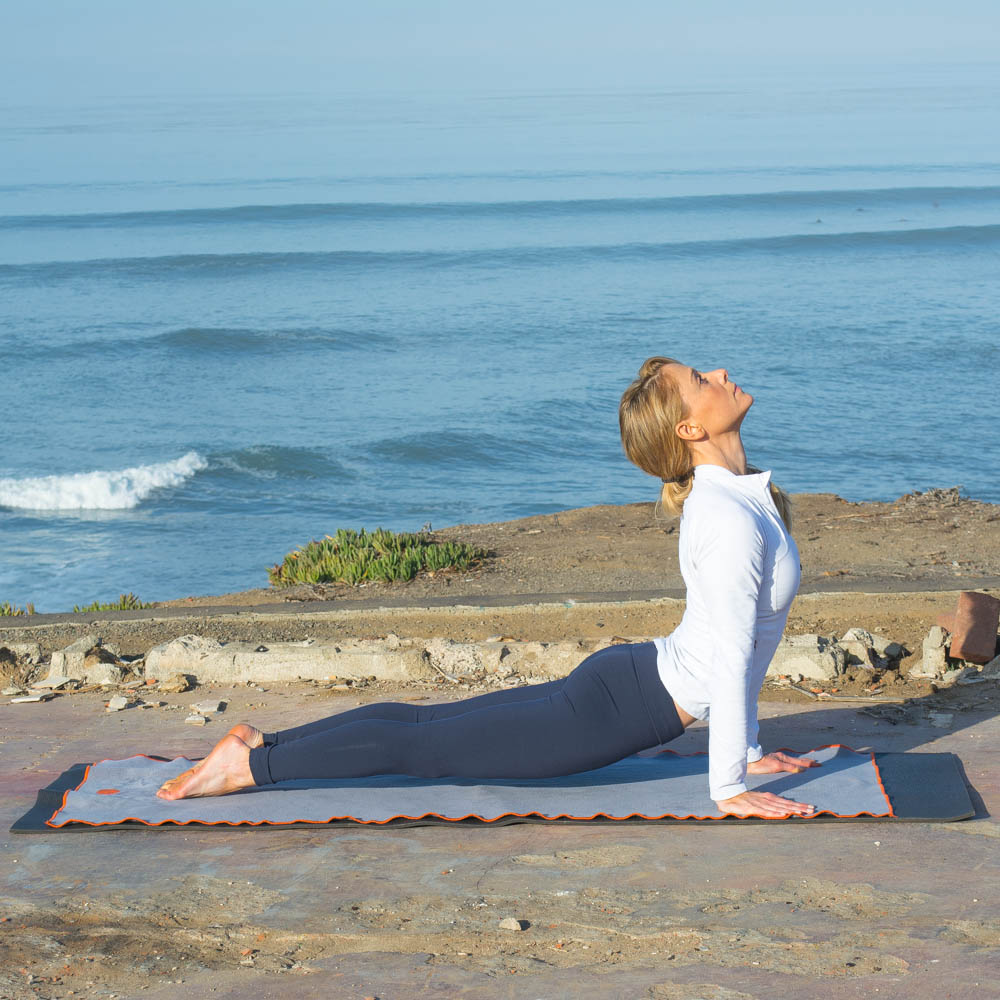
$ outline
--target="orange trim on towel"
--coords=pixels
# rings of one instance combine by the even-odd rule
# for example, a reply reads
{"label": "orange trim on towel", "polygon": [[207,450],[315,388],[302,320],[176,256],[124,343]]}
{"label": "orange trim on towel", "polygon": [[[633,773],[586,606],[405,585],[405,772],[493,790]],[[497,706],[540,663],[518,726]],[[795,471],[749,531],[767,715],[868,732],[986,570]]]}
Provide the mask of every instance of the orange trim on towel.
{"label": "orange trim on towel", "polygon": [[86,767],[83,777],[80,782],[75,788],[66,790],[63,795],[61,804],[54,812],[50,818],[46,821],[46,825],[53,826],[60,826],[66,824],[55,824],[53,821],[60,811],[65,807],[68,796],[71,791],[76,791],[83,787],[87,780],[92,764]]}
{"label": "orange trim on towel", "polygon": [[881,791],[886,800],[888,811],[888,816],[895,817],[896,815],[889,796],[884,786],[880,769],[875,758],[875,754],[872,750],[871,755],[871,760],[875,771],[878,784]]}
{"label": "orange trim on towel", "polygon": [[[837,818],[858,818],[862,816],[882,818],[895,816],[890,799],[886,792],[873,750],[867,754],[875,770],[877,781],[888,806],[888,813],[876,813],[865,811],[853,814],[842,814],[827,810],[821,810],[808,817],[790,813],[774,817],[738,817],[728,813],[719,816],[690,814],[680,815],[669,813],[652,816],[634,812],[625,816],[614,816],[601,812],[588,816],[576,816],[568,814],[544,815],[536,811],[527,813],[504,812],[490,818],[473,813],[462,816],[445,816],[433,811],[414,816],[399,813],[384,820],[362,820],[349,815],[330,817],[324,820],[299,819],[282,822],[216,821],[194,820],[182,821],[169,819],[158,822],[151,822],[135,817],[127,817],[107,822],[92,822],[72,819],[59,823],[53,822],[56,816],[65,806],[69,791],[77,791],[86,783],[92,765],[88,765],[80,784],[64,793],[62,804],[45,824],[56,829],[72,823],[93,827],[112,826],[129,821],[151,827],[171,825],[252,826],[325,825],[335,820],[349,820],[359,825],[385,825],[399,819],[416,820],[432,817],[449,823],[474,818],[485,823],[492,823],[507,817],[527,818],[536,817],[545,821],[563,819],[588,821],[601,818],[611,821],[624,821],[632,819],[657,820],[663,819],[711,821],[748,818],[774,820],[796,819],[807,820],[825,815]],[[782,747],[781,751],[803,756],[818,750],[831,748],[842,749],[863,756],[866,751],[857,751],[843,744],[827,744],[802,752]],[[681,757],[708,756],[705,751],[683,754],[665,748],[658,753],[668,753]],[[141,754],[126,759],[162,759]]]}

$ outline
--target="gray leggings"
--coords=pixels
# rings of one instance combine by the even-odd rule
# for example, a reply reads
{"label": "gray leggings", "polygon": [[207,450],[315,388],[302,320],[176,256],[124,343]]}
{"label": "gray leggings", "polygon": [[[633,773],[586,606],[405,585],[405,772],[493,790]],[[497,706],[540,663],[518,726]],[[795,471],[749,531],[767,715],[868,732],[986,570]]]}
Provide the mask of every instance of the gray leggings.
{"label": "gray leggings", "polygon": [[401,774],[419,777],[530,778],[560,776],[601,767],[645,749],[668,742],[683,733],[683,726],[657,672],[655,645],[650,643],[614,645],[590,655],[567,676],[550,682],[494,692],[456,702],[425,706],[389,702],[364,706],[288,730],[264,734],[265,744],[250,752],[250,767],[257,786],[286,780],[358,777],[376,774]]}

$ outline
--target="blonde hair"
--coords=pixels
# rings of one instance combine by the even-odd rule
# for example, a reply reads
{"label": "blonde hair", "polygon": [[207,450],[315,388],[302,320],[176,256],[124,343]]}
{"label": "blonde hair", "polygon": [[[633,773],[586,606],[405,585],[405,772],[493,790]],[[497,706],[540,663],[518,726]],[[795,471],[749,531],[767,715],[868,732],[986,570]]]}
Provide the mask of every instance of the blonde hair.
{"label": "blonde hair", "polygon": [[[694,467],[689,446],[675,432],[676,425],[687,416],[682,397],[665,366],[680,363],[670,358],[658,356],[647,359],[641,366],[637,377],[624,392],[619,407],[619,421],[623,448],[628,459],[645,472],[662,480],[660,502],[672,515],[679,515],[694,483]],[[791,531],[792,517],[791,499],[787,493],[771,481],[770,491],[776,507],[787,529]],[[748,464],[748,473],[761,472]]]}

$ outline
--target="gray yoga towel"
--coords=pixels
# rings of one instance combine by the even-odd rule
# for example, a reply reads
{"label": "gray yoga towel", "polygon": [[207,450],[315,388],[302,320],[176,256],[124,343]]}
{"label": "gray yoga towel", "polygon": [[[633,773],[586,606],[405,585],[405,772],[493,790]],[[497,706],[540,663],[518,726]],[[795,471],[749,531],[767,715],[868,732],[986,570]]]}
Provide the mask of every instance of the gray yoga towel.
{"label": "gray yoga towel", "polygon": [[[377,824],[400,818],[438,817],[452,821],[470,817],[489,820],[528,815],[541,819],[718,818],[722,815],[708,796],[707,754],[679,755],[667,751],[633,756],[599,769],[568,776],[543,779],[426,779],[395,775],[316,781],[290,781],[225,796],[165,802],[154,794],[162,783],[193,765],[186,757],[163,762],[143,756],[92,764],[81,786],[65,794],[63,806],[46,822],[51,828],[73,823],[105,825],[134,821],[146,824],[251,824],[323,823],[344,819]],[[775,792],[814,805],[818,812],[841,817],[893,815],[872,754],[831,745],[808,753],[823,765],[794,774],[747,776],[750,789]]]}

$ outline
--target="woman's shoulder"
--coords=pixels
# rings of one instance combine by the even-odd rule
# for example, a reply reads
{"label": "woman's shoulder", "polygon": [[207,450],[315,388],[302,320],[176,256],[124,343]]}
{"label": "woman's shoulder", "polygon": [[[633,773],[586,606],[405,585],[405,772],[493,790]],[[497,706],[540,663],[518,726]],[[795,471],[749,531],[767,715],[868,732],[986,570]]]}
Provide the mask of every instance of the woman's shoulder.
{"label": "woman's shoulder", "polygon": [[701,481],[695,483],[684,503],[682,514],[682,526],[688,536],[705,534],[713,537],[741,535],[760,531],[760,516],[752,504],[738,492],[726,489],[710,481]]}
{"label": "woman's shoulder", "polygon": [[721,515],[727,515],[738,519],[747,518],[756,519],[756,511],[749,498],[739,491],[727,487],[713,480],[707,479],[696,479],[689,494],[684,503],[683,510],[684,517],[715,517]]}

